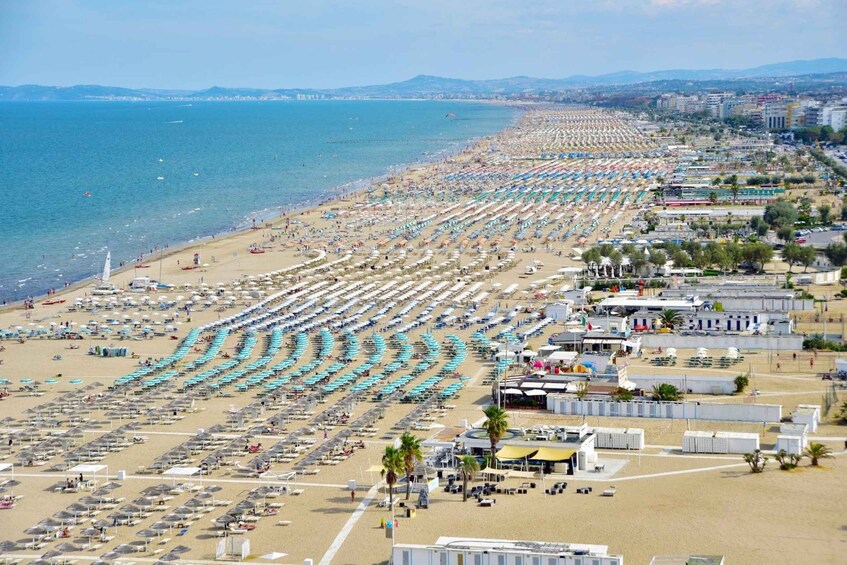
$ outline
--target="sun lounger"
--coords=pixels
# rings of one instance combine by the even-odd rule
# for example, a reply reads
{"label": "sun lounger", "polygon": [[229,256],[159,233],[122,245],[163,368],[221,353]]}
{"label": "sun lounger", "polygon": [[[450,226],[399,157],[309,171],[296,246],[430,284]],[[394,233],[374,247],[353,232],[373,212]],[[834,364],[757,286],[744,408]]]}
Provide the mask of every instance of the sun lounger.
{"label": "sun lounger", "polygon": [[611,487],[609,488],[604,490],[601,494],[601,496],[607,497],[611,497],[615,496],[616,492],[616,488],[615,487]]}

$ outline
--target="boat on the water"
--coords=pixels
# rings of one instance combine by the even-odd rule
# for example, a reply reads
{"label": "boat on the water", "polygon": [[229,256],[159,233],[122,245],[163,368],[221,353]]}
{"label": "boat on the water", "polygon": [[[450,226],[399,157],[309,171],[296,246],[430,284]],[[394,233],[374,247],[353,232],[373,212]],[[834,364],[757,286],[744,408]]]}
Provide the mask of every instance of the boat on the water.
{"label": "boat on the water", "polygon": [[92,295],[97,296],[114,295],[123,292],[122,290],[117,288],[113,283],[109,282],[111,269],[110,252],[107,252],[104,268],[99,282],[91,292]]}

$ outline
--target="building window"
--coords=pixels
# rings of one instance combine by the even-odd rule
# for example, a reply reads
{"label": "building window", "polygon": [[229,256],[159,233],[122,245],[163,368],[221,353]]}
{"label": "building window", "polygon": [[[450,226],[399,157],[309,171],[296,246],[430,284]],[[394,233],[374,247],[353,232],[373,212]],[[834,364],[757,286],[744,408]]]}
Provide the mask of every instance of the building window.
{"label": "building window", "polygon": [[506,565],[506,556],[504,555],[498,555],[497,558],[497,565]]}

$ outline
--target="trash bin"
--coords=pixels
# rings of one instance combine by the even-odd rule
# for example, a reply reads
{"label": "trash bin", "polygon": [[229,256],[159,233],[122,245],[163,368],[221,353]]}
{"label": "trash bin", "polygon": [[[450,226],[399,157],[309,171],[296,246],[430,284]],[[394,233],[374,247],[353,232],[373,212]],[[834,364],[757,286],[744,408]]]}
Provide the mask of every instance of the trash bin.
{"label": "trash bin", "polygon": [[356,489],[356,480],[348,480],[348,489],[352,491]]}
{"label": "trash bin", "polygon": [[409,518],[414,518],[416,515],[416,508],[414,507],[407,507],[406,510],[406,517]]}
{"label": "trash bin", "polygon": [[124,470],[119,470],[116,475],[117,479],[118,480],[122,481],[126,479],[126,471]]}

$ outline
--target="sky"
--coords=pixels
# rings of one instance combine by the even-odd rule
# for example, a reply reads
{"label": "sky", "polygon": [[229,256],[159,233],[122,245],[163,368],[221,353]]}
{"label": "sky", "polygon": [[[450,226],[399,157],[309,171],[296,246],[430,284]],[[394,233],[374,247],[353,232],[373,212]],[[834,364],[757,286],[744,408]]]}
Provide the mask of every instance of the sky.
{"label": "sky", "polygon": [[273,88],[325,88],[389,83],[424,74],[470,79],[490,79],[521,75],[559,79],[576,74],[594,75],[625,70],[648,71],[671,69],[741,68],[800,59],[847,56],[847,0],[241,0],[0,0],[0,85],[40,84],[51,85],[97,84],[135,88],[203,89],[211,86]]}

